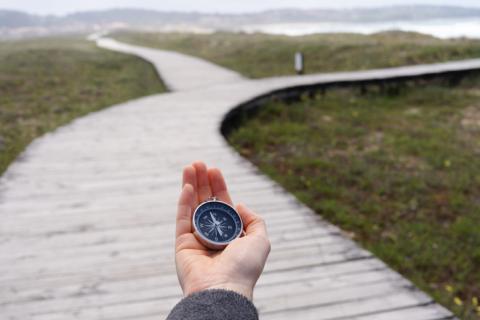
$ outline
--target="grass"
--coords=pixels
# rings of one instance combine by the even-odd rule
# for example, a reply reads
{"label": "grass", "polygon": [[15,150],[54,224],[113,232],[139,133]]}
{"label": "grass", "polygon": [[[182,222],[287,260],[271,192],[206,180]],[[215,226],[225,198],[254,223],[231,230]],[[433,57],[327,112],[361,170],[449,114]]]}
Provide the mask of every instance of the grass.
{"label": "grass", "polygon": [[45,39],[0,42],[0,175],[4,172],[8,166],[33,139],[66,123],[77,117],[129,99],[164,91],[164,88],[151,65],[137,58],[96,48],[94,43],[79,39],[70,40],[63,38],[43,38]]}
{"label": "grass", "polygon": [[399,84],[396,90],[383,90],[373,85],[369,86],[366,93],[356,87],[331,89],[312,98],[305,97],[300,101],[290,104],[274,101],[264,106],[251,118],[230,134],[229,141],[239,152],[322,216],[345,230],[353,238],[464,319],[480,319],[480,181],[480,76],[472,76],[453,88],[439,81]]}
{"label": "grass", "polygon": [[306,73],[311,73],[348,70],[355,70],[446,61],[480,57],[480,41],[465,39],[442,40],[429,36],[415,33],[395,32],[387,32],[370,35],[348,34],[321,34],[298,37],[258,34],[215,33],[210,35],[167,33],[146,33],[124,32],[113,34],[115,38],[123,41],[146,46],[178,51],[203,58],[228,68],[235,70],[248,77],[255,78],[294,74],[293,65],[293,56],[296,51],[301,51],[305,54],[306,68]]}

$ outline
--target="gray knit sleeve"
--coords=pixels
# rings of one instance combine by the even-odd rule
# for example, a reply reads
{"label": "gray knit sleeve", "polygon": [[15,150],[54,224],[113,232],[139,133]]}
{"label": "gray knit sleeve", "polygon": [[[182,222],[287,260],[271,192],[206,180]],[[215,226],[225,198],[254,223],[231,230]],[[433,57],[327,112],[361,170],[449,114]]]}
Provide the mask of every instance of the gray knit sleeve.
{"label": "gray knit sleeve", "polygon": [[172,310],[166,320],[258,320],[258,316],[257,311],[252,302],[242,295],[232,291],[214,289],[199,292],[192,294],[180,301]]}

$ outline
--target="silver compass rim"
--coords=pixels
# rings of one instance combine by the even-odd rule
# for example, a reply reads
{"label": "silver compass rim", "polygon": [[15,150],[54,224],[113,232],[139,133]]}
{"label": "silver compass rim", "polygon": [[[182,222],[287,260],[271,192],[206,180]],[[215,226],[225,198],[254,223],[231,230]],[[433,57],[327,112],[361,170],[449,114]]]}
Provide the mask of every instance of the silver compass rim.
{"label": "silver compass rim", "polygon": [[[218,200],[214,197],[207,200],[198,205],[194,212],[192,216],[192,223],[193,227],[196,232],[197,235],[201,237],[201,239],[210,244],[217,246],[225,246],[237,239],[243,234],[244,234],[243,225],[243,221],[240,215],[236,209],[231,205],[223,201]],[[195,223],[195,217],[197,213],[199,208],[203,205],[209,203],[221,203],[229,207],[238,215],[240,222],[240,231],[237,236],[230,240],[223,242],[219,242],[206,238],[198,229]]]}

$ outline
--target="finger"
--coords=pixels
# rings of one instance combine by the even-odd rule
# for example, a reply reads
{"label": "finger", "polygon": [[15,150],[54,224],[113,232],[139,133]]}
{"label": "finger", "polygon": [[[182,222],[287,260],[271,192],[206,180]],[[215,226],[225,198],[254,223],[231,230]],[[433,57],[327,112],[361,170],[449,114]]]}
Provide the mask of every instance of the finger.
{"label": "finger", "polygon": [[182,188],[186,185],[184,184],[189,184],[194,187],[194,190],[196,188],[197,184],[196,176],[196,172],[195,168],[191,165],[187,165],[189,166],[185,166],[183,170]]}
{"label": "finger", "polygon": [[208,177],[207,168],[207,166],[202,162],[198,161],[198,162],[193,163],[193,167],[194,167],[196,171],[197,189],[198,201],[199,203],[204,201],[211,197],[212,193]]}
{"label": "finger", "polygon": [[192,210],[195,204],[195,194],[192,185],[186,184],[183,188],[179,199],[177,211],[176,222],[176,236],[177,238],[187,233],[191,233],[192,229]]}
{"label": "finger", "polygon": [[247,235],[256,235],[261,236],[268,239],[268,235],[265,222],[262,218],[244,205],[242,204],[237,205],[237,210],[241,217],[243,222],[245,231]]}
{"label": "finger", "polygon": [[191,165],[184,167],[183,174],[182,189],[186,184],[190,184],[193,188],[195,201],[194,208],[198,203],[197,188],[196,169]]}
{"label": "finger", "polygon": [[227,203],[231,205],[232,205],[232,201],[228,191],[226,183],[224,178],[220,170],[216,168],[211,168],[209,169],[208,170],[208,176],[213,196],[215,196],[219,200]]}

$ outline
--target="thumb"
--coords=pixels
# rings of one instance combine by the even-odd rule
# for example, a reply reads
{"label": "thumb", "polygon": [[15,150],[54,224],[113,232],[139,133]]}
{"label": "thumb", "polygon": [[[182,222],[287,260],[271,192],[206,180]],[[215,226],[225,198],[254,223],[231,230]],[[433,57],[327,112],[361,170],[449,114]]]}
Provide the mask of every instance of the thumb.
{"label": "thumb", "polygon": [[236,205],[236,207],[239,214],[243,222],[245,231],[247,235],[256,235],[264,237],[266,239],[268,239],[268,235],[265,222],[263,218],[251,210],[243,204]]}

